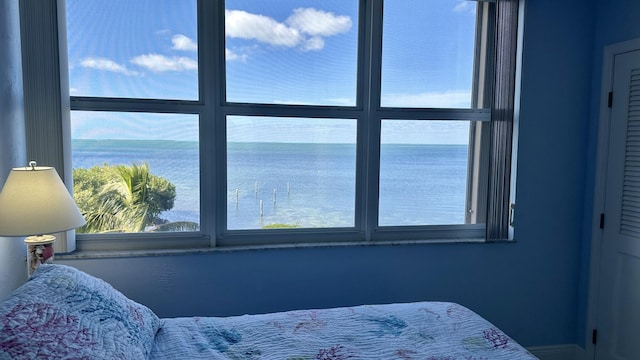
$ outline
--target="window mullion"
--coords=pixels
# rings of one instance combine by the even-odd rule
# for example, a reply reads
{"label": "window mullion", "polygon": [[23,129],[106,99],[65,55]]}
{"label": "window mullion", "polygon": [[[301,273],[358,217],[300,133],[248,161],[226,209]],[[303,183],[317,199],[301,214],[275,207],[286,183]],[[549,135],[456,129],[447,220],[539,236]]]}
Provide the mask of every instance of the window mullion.
{"label": "window mullion", "polygon": [[[472,121],[470,125],[468,174],[465,219],[465,224],[473,224],[486,223],[486,218],[489,162],[490,152],[490,131],[491,124]],[[472,109],[487,109],[489,116],[487,120],[491,120],[491,103],[493,87],[492,82],[487,80],[494,77],[495,60],[493,56],[487,55],[495,53],[494,35],[495,23],[495,6],[487,2],[479,2],[476,14],[476,28],[472,98]]]}
{"label": "window mullion", "polygon": [[491,110],[489,106],[485,108],[477,109],[438,108],[383,108],[376,110],[378,117],[382,119],[393,120],[393,119],[400,120],[412,119],[415,120],[430,120],[477,121],[491,121]]}
{"label": "window mullion", "polygon": [[359,183],[365,185],[358,188],[365,198],[361,203],[361,215],[366,241],[370,241],[378,223],[378,199],[380,156],[380,134],[381,120],[379,116],[381,83],[382,45],[382,22],[383,0],[371,0],[363,2],[362,7],[364,11],[362,45],[363,63],[362,89],[362,102],[363,114],[358,127],[358,138],[360,154],[359,159],[363,163],[359,168],[364,175]]}
{"label": "window mullion", "polygon": [[201,179],[200,183],[201,201],[201,222],[204,227],[203,231],[211,236],[211,245],[215,246],[221,234],[226,227],[226,197],[219,194],[226,194],[226,148],[225,117],[221,109],[224,102],[225,84],[225,42],[224,1],[212,1],[199,0],[199,28],[201,32],[199,37],[200,71],[199,83],[201,100],[204,104],[204,110],[200,118],[200,139]]}
{"label": "window mullion", "polygon": [[198,114],[201,110],[202,106],[199,101],[181,100],[138,99],[134,98],[107,98],[95,97],[71,96],[70,105],[71,110],[80,111],[103,111],[126,112],[140,112],[163,113],[179,113]]}

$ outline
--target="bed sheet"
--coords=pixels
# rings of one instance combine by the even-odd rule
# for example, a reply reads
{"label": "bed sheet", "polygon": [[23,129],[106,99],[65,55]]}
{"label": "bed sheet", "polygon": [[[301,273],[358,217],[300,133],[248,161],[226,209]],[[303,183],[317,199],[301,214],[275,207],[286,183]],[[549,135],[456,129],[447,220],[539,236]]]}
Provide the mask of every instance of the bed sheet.
{"label": "bed sheet", "polygon": [[163,318],[149,358],[154,359],[285,359],[289,360],[316,359],[391,359],[464,360],[537,359],[533,355],[492,324],[464,306],[448,302],[419,302],[381,305],[367,305],[340,308],[293,311],[268,314],[218,317]]}

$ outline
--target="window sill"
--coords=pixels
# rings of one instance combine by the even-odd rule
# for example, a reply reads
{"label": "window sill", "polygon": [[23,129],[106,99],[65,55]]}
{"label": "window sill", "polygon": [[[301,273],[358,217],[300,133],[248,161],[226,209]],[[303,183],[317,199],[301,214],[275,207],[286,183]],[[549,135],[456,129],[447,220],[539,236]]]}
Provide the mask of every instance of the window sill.
{"label": "window sill", "polygon": [[206,247],[174,249],[124,250],[102,251],[94,251],[84,250],[61,254],[56,254],[55,258],[61,260],[93,259],[108,258],[139,257],[170,256],[177,255],[191,255],[211,253],[239,252],[246,251],[264,251],[278,249],[284,249],[350,247],[391,246],[400,246],[450,244],[473,244],[516,243],[516,240],[508,240],[492,242],[487,242],[483,239],[472,239],[434,240],[407,240],[391,241],[357,242],[308,243],[273,245],[266,245],[211,247]]}

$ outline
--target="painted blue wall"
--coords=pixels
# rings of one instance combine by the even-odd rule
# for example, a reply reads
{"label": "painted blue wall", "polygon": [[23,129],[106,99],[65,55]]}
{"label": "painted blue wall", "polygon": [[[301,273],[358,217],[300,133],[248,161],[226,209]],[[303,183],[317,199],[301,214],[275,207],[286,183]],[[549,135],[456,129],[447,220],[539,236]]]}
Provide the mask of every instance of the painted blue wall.
{"label": "painted blue wall", "polygon": [[212,252],[199,254],[127,258],[63,260],[57,262],[71,265],[103,278],[132,298],[149,306],[161,316],[226,315],[307,308],[424,300],[446,300],[459,302],[481,314],[526,346],[584,343],[584,289],[578,282],[584,278],[584,217],[589,201],[585,179],[589,177],[590,162],[585,155],[593,152],[590,145],[593,141],[591,106],[596,0],[530,0],[526,2],[518,159],[516,244],[448,244],[393,246],[325,247]]}
{"label": "painted blue wall", "polygon": [[[585,210],[585,178],[587,163],[586,157],[589,134],[591,79],[593,68],[593,40],[595,32],[595,1],[527,1],[526,11],[521,106],[520,138],[518,165],[517,205],[519,222],[517,232],[521,239],[524,231],[528,240],[545,247],[538,252],[561,252],[550,256],[547,262],[551,273],[557,272],[571,281],[575,286],[568,286],[562,298],[557,293],[558,301],[566,301],[565,313],[556,318],[556,329],[571,324],[575,332],[572,341],[563,341],[584,346],[584,321],[586,309],[577,305],[583,301],[582,285],[579,281],[581,265],[585,260],[580,252]],[[561,283],[553,282],[539,297],[543,299],[560,289]],[[546,306],[553,307],[555,302],[542,300]],[[523,216],[528,225],[523,229]],[[529,214],[522,215],[523,206]],[[541,266],[545,266],[543,258]]]}

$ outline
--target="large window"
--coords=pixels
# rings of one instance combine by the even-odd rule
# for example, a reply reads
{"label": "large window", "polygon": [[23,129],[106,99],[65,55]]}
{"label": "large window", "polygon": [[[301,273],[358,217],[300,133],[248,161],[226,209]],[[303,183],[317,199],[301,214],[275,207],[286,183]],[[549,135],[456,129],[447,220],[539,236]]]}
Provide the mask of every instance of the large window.
{"label": "large window", "polygon": [[[79,230],[79,249],[143,248],[161,247],[177,247],[204,244],[223,246],[285,243],[476,239],[505,239],[508,201],[511,132],[501,124],[512,121],[514,22],[505,9],[517,8],[517,1],[417,0],[277,0],[165,0],[66,0],[67,57],[71,103],[71,155],[76,199],[90,224]],[[495,61],[503,55],[510,61]],[[510,21],[497,21],[501,15]]]}

